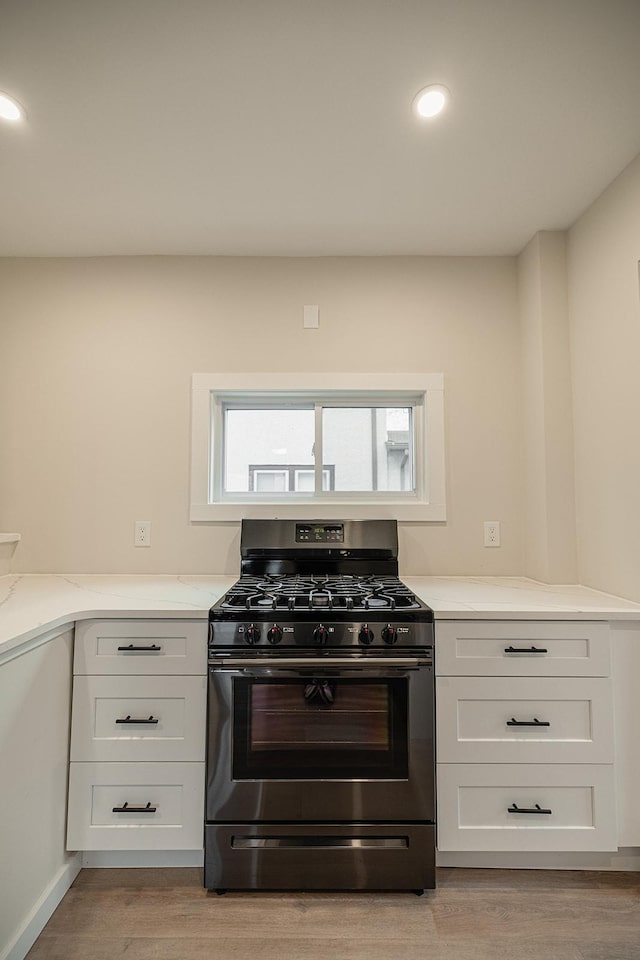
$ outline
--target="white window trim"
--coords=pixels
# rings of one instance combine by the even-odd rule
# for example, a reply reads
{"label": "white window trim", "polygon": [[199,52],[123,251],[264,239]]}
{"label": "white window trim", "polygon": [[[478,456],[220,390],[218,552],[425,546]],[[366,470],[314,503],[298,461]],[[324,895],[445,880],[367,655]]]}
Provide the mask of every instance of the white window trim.
{"label": "white window trim", "polygon": [[[334,519],[339,516],[351,519],[388,518],[404,521],[446,521],[444,410],[444,374],[267,374],[197,373],[192,376],[191,487],[190,520],[196,522],[237,521],[244,518],[323,519]],[[396,397],[421,395],[424,404],[416,408],[415,458],[418,480],[422,482],[414,497],[399,498],[393,493],[364,497],[358,494],[349,495],[340,492],[314,499],[296,497],[291,501],[242,498],[231,502],[227,499],[210,503],[211,442],[216,425],[212,423],[214,404],[211,399],[217,395],[245,397],[249,394],[289,394],[309,398],[321,396],[325,398],[351,396],[354,400],[388,391]]]}

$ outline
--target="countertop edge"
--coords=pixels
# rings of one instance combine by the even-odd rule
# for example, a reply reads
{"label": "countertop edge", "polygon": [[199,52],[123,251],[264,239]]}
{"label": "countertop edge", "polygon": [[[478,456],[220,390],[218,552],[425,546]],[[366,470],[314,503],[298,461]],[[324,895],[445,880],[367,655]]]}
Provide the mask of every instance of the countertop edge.
{"label": "countertop edge", "polygon": [[[209,609],[235,581],[236,577],[193,575],[114,575],[10,574],[0,577],[0,637],[0,662],[18,655],[19,648],[27,648],[45,634],[87,619],[168,619],[207,620]],[[401,577],[418,596],[434,610],[435,621],[475,620],[514,621],[640,621],[640,604],[577,585],[551,585],[524,578],[440,577],[409,577]],[[147,595],[164,589],[175,594],[168,599]],[[103,605],[98,598],[102,592],[106,599]],[[82,604],[82,590],[88,595]]]}
{"label": "countertop edge", "polygon": [[90,619],[168,619],[191,620],[207,620],[209,607],[201,610],[195,609],[190,610],[163,608],[147,608],[121,609],[109,608],[83,609],[56,617],[48,621],[44,621],[24,632],[0,642],[0,665],[6,653],[17,651],[21,646],[29,646],[31,642],[46,633],[55,631],[58,636],[62,628],[72,629],[77,622]]}

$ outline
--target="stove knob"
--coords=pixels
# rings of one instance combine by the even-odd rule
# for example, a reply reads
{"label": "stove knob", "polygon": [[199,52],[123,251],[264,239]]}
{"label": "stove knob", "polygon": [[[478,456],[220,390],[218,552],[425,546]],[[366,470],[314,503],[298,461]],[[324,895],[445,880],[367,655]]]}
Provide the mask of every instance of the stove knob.
{"label": "stove knob", "polygon": [[267,639],[270,644],[278,644],[282,640],[283,632],[281,626],[274,624],[267,632]]}
{"label": "stove knob", "polygon": [[397,629],[389,624],[388,624],[381,630],[381,635],[384,642],[390,645],[396,643],[397,639]]}
{"label": "stove knob", "polygon": [[368,624],[363,624],[359,632],[358,637],[359,641],[365,645],[369,645],[373,642],[374,638],[373,631],[369,628]]}
{"label": "stove knob", "polygon": [[246,643],[253,645],[257,644],[260,639],[260,628],[254,624],[247,627],[245,635]]}
{"label": "stove knob", "polygon": [[328,637],[328,632],[327,628],[320,624],[313,632],[313,640],[316,645],[322,645],[326,644]]}

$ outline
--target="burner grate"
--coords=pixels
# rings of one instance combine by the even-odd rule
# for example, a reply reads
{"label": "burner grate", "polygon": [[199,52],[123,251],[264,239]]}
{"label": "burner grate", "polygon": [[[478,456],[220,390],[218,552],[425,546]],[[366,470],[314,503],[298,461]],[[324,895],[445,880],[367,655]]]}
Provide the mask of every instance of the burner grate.
{"label": "burner grate", "polygon": [[254,576],[243,575],[227,594],[221,605],[226,608],[286,610],[290,611],[301,610],[394,610],[404,608],[414,608],[420,606],[414,595],[397,577],[333,575]]}

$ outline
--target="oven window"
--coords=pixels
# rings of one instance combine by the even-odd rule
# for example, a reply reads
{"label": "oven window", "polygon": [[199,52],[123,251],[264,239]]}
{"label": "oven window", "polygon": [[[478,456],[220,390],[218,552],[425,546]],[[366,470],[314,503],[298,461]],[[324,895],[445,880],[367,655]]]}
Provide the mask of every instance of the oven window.
{"label": "oven window", "polygon": [[234,679],[234,730],[233,779],[335,779],[353,778],[408,779],[408,731],[407,726],[408,678],[309,678],[303,679]]}

